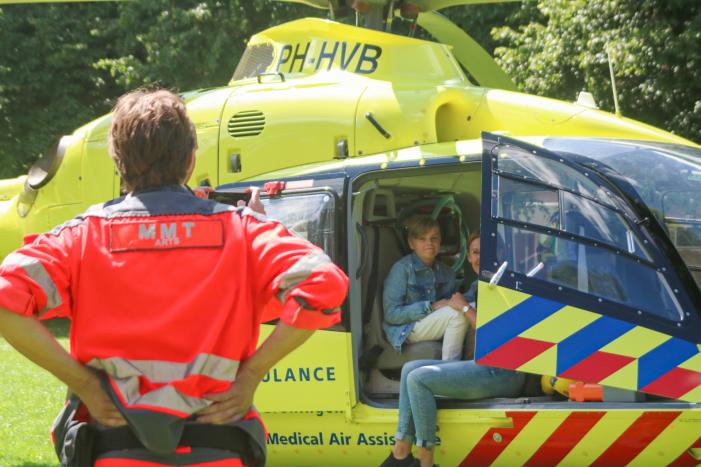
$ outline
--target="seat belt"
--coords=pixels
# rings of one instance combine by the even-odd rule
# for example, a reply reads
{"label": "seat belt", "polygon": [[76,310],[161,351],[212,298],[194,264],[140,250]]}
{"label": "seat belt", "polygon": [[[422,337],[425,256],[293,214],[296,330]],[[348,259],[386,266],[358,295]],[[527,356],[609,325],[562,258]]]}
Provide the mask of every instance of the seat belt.
{"label": "seat belt", "polygon": [[[370,273],[367,283],[368,287],[363,310],[363,316],[368,317],[369,322],[372,323],[373,304],[375,300],[377,291],[377,279],[379,256],[378,254],[380,235],[378,226],[372,225],[374,237]],[[366,383],[369,378],[369,372],[375,365],[381,353],[381,347],[376,345],[364,352],[360,357],[358,363],[359,369],[366,371]]]}
{"label": "seat belt", "polygon": [[364,311],[364,316],[370,317],[372,311],[372,307],[377,289],[378,256],[378,252],[380,235],[378,226],[372,225],[374,238],[373,239],[373,249],[371,255],[371,262],[370,274],[368,280],[368,292],[365,298]]}

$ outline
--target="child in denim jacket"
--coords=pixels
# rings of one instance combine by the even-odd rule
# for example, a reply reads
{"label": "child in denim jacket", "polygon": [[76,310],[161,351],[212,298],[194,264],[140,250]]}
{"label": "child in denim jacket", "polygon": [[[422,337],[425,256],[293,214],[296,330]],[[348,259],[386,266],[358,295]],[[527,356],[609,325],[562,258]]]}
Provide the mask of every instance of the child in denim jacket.
{"label": "child in denim jacket", "polygon": [[407,224],[409,246],[413,252],[395,263],[385,281],[383,297],[384,311],[384,320],[383,327],[391,344],[400,352],[403,342],[416,342],[443,339],[442,360],[456,360],[461,358],[463,344],[469,321],[463,312],[463,308],[469,305],[464,296],[456,291],[456,283],[455,274],[451,268],[436,260],[440,247],[441,236],[438,222],[429,216],[417,215],[410,218]]}

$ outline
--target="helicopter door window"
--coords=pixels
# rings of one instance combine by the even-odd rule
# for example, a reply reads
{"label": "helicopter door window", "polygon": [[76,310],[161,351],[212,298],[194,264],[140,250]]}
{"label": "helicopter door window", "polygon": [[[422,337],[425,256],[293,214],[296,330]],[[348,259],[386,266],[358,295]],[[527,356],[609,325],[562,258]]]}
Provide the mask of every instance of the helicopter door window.
{"label": "helicopter door window", "polygon": [[496,209],[497,217],[508,219],[519,222],[557,228],[560,209],[558,190],[529,183],[525,183],[502,177],[497,177],[495,181],[499,188]]}
{"label": "helicopter door window", "polygon": [[527,225],[533,225],[566,232],[598,242],[604,243],[622,251],[647,259],[649,258],[637,237],[628,227],[622,215],[604,205],[592,200],[534,182],[522,182],[506,177],[495,176],[493,182],[498,188],[498,197],[494,198],[495,205],[492,210],[496,212],[496,217],[510,220]]}
{"label": "helicopter door window", "polygon": [[498,155],[498,168],[497,173],[510,175],[518,179],[536,181],[543,184],[566,190],[595,200],[615,208],[616,203],[608,193],[598,185],[584,175],[562,163],[536,156],[525,150],[515,147],[508,147],[508,151],[501,151]]}
{"label": "helicopter door window", "polygon": [[[634,309],[657,315],[672,321],[681,321],[683,317],[681,307],[664,277],[653,268],[627,256],[617,254],[613,251],[582,242],[570,240],[559,235],[543,233],[516,227],[506,224],[498,224],[497,235],[504,243],[497,248],[497,263],[508,262],[510,270],[538,279],[544,280],[560,287],[564,287],[622,304]],[[528,274],[535,270],[536,274]]]}
{"label": "helicopter door window", "polygon": [[562,198],[563,223],[562,230],[597,241],[605,243],[634,255],[649,259],[649,258],[637,237],[628,227],[623,217],[616,212],[590,200],[567,193],[563,193]]}
{"label": "helicopter door window", "polygon": [[268,217],[279,221],[295,233],[323,249],[333,260],[336,246],[334,238],[335,226],[335,217],[334,213],[335,199],[330,192],[306,194],[286,195],[280,197],[262,199]]}
{"label": "helicopter door window", "polygon": [[[681,308],[666,280],[654,267],[638,239],[620,213],[596,201],[553,186],[545,186],[540,182],[515,180],[501,170],[502,175],[493,175],[492,182],[496,195],[492,200],[492,211],[500,222],[496,234],[504,243],[497,248],[497,264],[507,262],[511,270],[533,278],[547,281],[560,287],[566,287],[660,316],[668,320],[679,321],[683,319]],[[592,190],[579,190],[590,194]],[[637,257],[647,260],[642,263]]]}
{"label": "helicopter door window", "polygon": [[[653,259],[649,247],[640,236],[645,233],[635,224],[630,207],[613,193],[604,180],[567,156],[542,152],[535,148],[522,147],[520,142],[503,142],[505,138],[484,153],[485,165],[492,170],[485,173],[488,181],[485,192],[491,199],[490,211],[483,211],[483,233],[493,229],[490,235],[496,239],[492,249],[486,247],[484,262],[495,266],[506,263],[508,270],[520,276],[508,275],[515,288],[534,288],[539,294],[559,296],[570,291],[570,300],[587,309],[610,310],[613,314],[653,315],[678,324],[686,318],[674,287],[670,286],[669,279]],[[485,148],[492,142],[487,140]]]}

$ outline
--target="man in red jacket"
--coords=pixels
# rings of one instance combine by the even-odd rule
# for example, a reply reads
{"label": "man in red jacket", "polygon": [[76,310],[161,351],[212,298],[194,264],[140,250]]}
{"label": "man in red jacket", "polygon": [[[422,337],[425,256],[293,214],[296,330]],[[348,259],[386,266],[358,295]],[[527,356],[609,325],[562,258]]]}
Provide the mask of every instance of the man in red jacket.
{"label": "man in red jacket", "polygon": [[[348,285],[347,277],[320,249],[249,208],[236,208],[193,196],[185,186],[195,165],[196,133],[181,99],[167,91],[136,91],[121,97],[115,107],[109,137],[110,151],[129,194],[91,209],[8,255],[0,267],[0,332],[17,350],[64,382],[73,394],[54,433],[55,443],[66,465],[86,465],[86,459],[101,467],[128,465],[202,465],[222,467],[264,463],[264,430],[252,405],[254,393],[263,376],[281,358],[306,340],[317,329],[337,324]],[[37,319],[58,316],[72,319],[69,355]],[[269,338],[256,350],[260,323],[279,317],[279,321]],[[252,206],[260,205],[257,191],[253,193]]]}

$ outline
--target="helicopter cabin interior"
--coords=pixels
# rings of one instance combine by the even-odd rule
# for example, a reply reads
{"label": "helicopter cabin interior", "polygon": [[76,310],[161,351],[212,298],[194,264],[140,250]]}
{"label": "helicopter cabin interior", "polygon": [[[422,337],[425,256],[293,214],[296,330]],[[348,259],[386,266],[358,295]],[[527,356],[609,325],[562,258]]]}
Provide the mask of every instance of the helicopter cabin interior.
{"label": "helicopter cabin interior", "polygon": [[[410,252],[404,227],[405,221],[413,214],[431,215],[437,219],[441,229],[441,249],[439,260],[455,269],[458,284],[469,285],[476,277],[465,261],[466,240],[469,233],[479,228],[479,202],[481,191],[481,174],[478,164],[470,164],[461,172],[425,169],[418,175],[397,173],[390,177],[369,180],[361,186],[357,194],[353,213],[359,227],[359,249],[362,253],[360,281],[363,292],[362,311],[363,335],[362,353],[359,361],[365,395],[375,398],[395,398],[398,392],[398,378],[403,364],[413,359],[441,359],[441,344],[438,340],[404,344],[401,354],[396,351],[384,336],[382,327],[383,315],[382,297],[384,280],[395,262]],[[465,358],[471,358],[473,352],[465,348]]]}
{"label": "helicopter cabin interior", "polygon": [[[360,253],[360,267],[351,273],[359,285],[362,299],[351,305],[350,318],[353,334],[354,360],[357,364],[356,385],[361,400],[380,407],[394,406],[398,400],[400,367],[412,359],[441,359],[441,345],[439,341],[405,344],[401,353],[396,351],[384,337],[382,299],[384,280],[395,261],[410,253],[403,224],[409,215],[417,213],[433,214],[441,227],[442,239],[440,259],[455,270],[460,290],[464,291],[476,278],[465,258],[466,240],[470,233],[479,228],[482,185],[481,163],[475,158],[473,162],[367,173],[354,182],[351,215],[355,229],[348,228],[352,249]],[[657,304],[675,298],[653,277],[646,277],[636,270],[636,262],[611,252],[573,241],[523,229],[499,225],[497,250],[517,268],[546,281],[562,292],[564,287],[635,306],[643,299]],[[592,218],[593,209],[584,199],[563,199],[567,209],[562,209],[563,195],[505,179],[500,185],[496,205],[502,215],[533,223],[548,225],[559,222],[558,215],[564,211],[566,228],[592,240],[600,241],[611,233],[633,251],[644,251],[623,224],[610,216],[606,217],[606,232],[602,231],[602,218]],[[445,407],[464,407],[543,403],[551,407],[574,403],[557,393],[544,394],[539,375],[529,375],[520,397],[470,401],[460,401],[441,398],[439,405]],[[638,392],[605,387],[603,403],[663,403],[671,400]],[[467,341],[464,358],[473,358],[474,341]]]}
{"label": "helicopter cabin interior", "polygon": [[[659,237],[650,235],[649,218],[639,223],[627,202],[581,166],[567,165],[560,156],[548,159],[514,144],[498,153],[498,168],[484,171],[481,148],[465,149],[460,157],[445,155],[426,162],[397,159],[390,168],[377,158],[355,168],[342,164],[316,172],[283,171],[254,183],[285,180],[283,192],[262,198],[267,214],[325,250],[334,261],[345,266],[351,283],[342,321],[334,330],[350,333],[354,394],[363,402],[376,407],[397,407],[401,366],[409,360],[441,358],[440,341],[405,344],[399,353],[390,345],[383,331],[383,284],[394,262],[410,252],[403,223],[414,213],[430,214],[438,220],[442,236],[440,260],[454,269],[462,292],[477,278],[466,261],[467,237],[481,226],[481,281],[493,279],[499,266],[509,263],[499,288],[508,287],[518,275],[538,297],[566,304],[596,318],[616,319],[620,326],[641,326],[662,341],[683,334],[685,321],[695,319],[679,291],[697,284],[673,282],[664,272],[664,264],[670,269],[672,251],[660,252]],[[656,199],[667,200],[670,184],[635,176],[644,183],[646,201],[673,245],[689,262],[701,249],[688,239],[690,229],[699,227],[682,218],[678,208],[656,209]],[[553,408],[575,403],[541,388],[541,374],[529,376],[519,398],[472,401],[442,400],[443,405],[465,407],[542,403]],[[604,386],[602,404],[660,404],[666,408],[680,400]],[[661,149],[654,147],[654,154],[637,143],[607,142],[612,154],[634,152],[638,159],[648,156],[660,158]],[[475,344],[468,340],[463,359],[479,353],[481,336],[479,328]],[[615,169],[631,174],[625,159],[610,158],[605,161]],[[558,144],[576,144],[580,150],[590,143],[596,149],[604,143],[554,140]],[[689,181],[684,193],[697,193],[695,174]],[[250,181],[225,186],[223,191],[250,186]],[[477,297],[478,328],[480,324],[480,301]],[[678,156],[664,160],[680,165]],[[675,165],[660,174],[679,171]]]}

